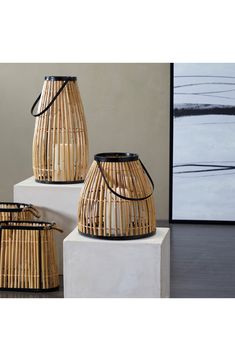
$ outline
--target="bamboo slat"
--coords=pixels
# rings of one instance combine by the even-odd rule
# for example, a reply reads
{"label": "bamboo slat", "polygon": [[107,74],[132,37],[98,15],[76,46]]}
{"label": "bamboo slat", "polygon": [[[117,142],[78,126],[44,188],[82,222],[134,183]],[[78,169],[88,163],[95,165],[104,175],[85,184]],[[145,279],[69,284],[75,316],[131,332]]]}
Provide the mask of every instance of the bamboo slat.
{"label": "bamboo slat", "polygon": [[80,199],[78,209],[78,229],[81,234],[92,237],[112,239],[127,239],[147,237],[153,235],[156,231],[156,213],[153,192],[153,184],[149,175],[136,154],[124,153],[104,153],[96,155],[94,160],[88,172]]}
{"label": "bamboo slat", "polygon": [[36,218],[40,218],[40,214],[37,208],[30,204],[19,203],[9,202],[0,202],[0,221],[9,221],[13,220],[18,221],[28,220],[32,220]]}
{"label": "bamboo slat", "polygon": [[59,281],[55,239],[54,238],[54,230],[59,230],[54,223],[30,221],[0,221],[0,288],[19,289],[34,289],[43,290],[55,288],[59,287]]}
{"label": "bamboo slat", "polygon": [[33,142],[33,170],[36,181],[44,183],[76,183],[84,181],[88,168],[88,139],[86,121],[82,102],[77,82],[75,77],[50,77],[45,77],[45,79],[38,108],[38,114],[43,111],[52,100],[66,81],[66,85],[47,111],[36,118]]}

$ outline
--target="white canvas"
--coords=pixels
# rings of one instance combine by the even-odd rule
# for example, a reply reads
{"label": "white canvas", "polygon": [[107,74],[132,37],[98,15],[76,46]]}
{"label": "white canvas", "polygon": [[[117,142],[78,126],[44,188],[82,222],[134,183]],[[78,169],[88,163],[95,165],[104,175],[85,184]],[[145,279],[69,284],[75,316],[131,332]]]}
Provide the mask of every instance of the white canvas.
{"label": "white canvas", "polygon": [[235,64],[202,63],[192,64],[179,64],[174,64],[173,130],[173,183],[172,206],[172,219],[177,220],[235,221],[235,183],[234,179],[235,167]]}

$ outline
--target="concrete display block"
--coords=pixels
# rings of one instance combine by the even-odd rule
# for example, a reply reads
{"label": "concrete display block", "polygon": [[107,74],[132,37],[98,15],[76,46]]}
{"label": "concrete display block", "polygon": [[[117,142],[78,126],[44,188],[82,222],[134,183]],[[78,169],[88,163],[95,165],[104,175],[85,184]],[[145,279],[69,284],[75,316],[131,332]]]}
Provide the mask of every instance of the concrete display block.
{"label": "concrete display block", "polygon": [[139,298],[158,297],[170,297],[170,232],[169,228],[158,228],[156,235],[143,239],[124,241],[117,241],[96,239],[85,237],[79,234],[77,228],[64,240],[64,293],[65,297],[103,297],[107,298],[114,297],[135,297]]}
{"label": "concrete display block", "polygon": [[59,273],[63,275],[63,239],[77,226],[77,215],[79,195],[83,187],[83,183],[77,184],[44,184],[35,182],[34,176],[14,185],[14,201],[19,202],[31,203],[40,209],[41,219],[56,222],[58,226],[64,230],[64,233],[55,232],[55,236],[57,243],[59,262]]}

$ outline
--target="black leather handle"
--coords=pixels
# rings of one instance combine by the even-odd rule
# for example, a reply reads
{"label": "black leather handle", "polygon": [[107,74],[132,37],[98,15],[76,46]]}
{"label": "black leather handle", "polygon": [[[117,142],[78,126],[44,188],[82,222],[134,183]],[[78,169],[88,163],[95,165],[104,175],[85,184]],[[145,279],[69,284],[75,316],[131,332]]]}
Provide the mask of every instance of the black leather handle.
{"label": "black leather handle", "polygon": [[108,188],[112,193],[120,198],[125,200],[136,201],[140,201],[145,200],[152,196],[154,189],[154,183],[150,175],[144,165],[141,161],[139,158],[139,160],[151,183],[153,188],[151,194],[148,195],[144,197],[136,198],[132,198],[124,196],[120,194],[119,194],[112,189],[109,184],[105,176],[104,172],[100,163],[101,162],[96,160],[96,161],[102,176]]}
{"label": "black leather handle", "polygon": [[58,97],[65,87],[70,80],[69,77],[63,84],[59,90],[58,91],[53,98],[46,107],[46,108],[37,114],[35,114],[33,113],[35,108],[41,97],[41,93],[35,101],[31,109],[31,114],[35,117],[41,116],[44,113],[49,109],[56,99]]}

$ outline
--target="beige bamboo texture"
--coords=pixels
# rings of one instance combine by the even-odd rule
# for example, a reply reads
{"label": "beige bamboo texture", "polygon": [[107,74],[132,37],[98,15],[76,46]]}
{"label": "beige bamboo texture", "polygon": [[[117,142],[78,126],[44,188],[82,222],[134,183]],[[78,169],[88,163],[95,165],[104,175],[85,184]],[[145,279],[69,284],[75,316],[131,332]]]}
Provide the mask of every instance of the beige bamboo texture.
{"label": "beige bamboo texture", "polygon": [[40,214],[37,208],[30,204],[9,203],[5,202],[0,202],[0,221],[16,220],[20,221],[25,220],[33,220],[36,216],[36,218],[40,218]]}
{"label": "beige bamboo texture", "polygon": [[[142,236],[156,232],[156,217],[155,204],[153,195],[144,200],[138,201],[131,201],[122,199],[111,192],[106,185],[99,169],[96,161],[93,161],[85,182],[79,203],[78,212],[78,230],[82,233],[90,236],[113,237],[119,237]],[[152,192],[151,184],[144,171],[139,160],[127,162],[100,162],[106,178],[109,184],[114,191],[126,197],[133,198],[138,198],[145,197]]]}
{"label": "beige bamboo texture", "polygon": [[17,229],[0,229],[1,238],[0,239],[0,288],[29,289],[47,289],[59,287],[59,281],[57,261],[57,256],[53,231],[57,228],[49,228],[47,224],[40,223],[40,229],[31,230],[23,229],[21,228],[25,226],[34,226],[38,228],[39,224],[36,222],[27,222],[23,223],[15,222],[1,222],[0,225],[14,225]]}
{"label": "beige bamboo texture", "polygon": [[[69,81],[63,90],[49,109],[43,114],[36,119],[33,143],[33,170],[36,180],[44,182],[79,182],[84,180],[88,169],[88,141],[86,121],[82,102],[78,86],[76,81]],[[63,84],[63,81],[45,80],[38,109],[38,113],[44,109],[53,98]]]}

